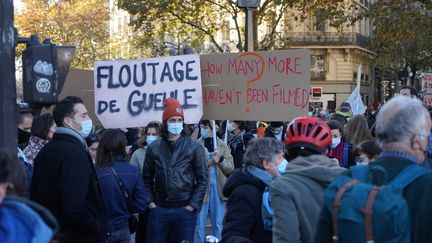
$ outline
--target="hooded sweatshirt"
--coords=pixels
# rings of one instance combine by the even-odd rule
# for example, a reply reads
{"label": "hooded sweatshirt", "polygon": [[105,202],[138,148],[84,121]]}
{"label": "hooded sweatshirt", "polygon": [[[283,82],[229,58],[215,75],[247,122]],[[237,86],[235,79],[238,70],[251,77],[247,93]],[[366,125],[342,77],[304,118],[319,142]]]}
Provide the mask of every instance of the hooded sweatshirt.
{"label": "hooded sweatshirt", "polygon": [[313,242],[316,229],[319,219],[320,212],[323,204],[323,192],[333,179],[345,170],[327,157],[322,155],[314,155],[306,157],[299,157],[289,162],[285,174],[275,179],[270,186],[270,200],[274,211],[273,226],[273,242],[297,242],[308,243]]}

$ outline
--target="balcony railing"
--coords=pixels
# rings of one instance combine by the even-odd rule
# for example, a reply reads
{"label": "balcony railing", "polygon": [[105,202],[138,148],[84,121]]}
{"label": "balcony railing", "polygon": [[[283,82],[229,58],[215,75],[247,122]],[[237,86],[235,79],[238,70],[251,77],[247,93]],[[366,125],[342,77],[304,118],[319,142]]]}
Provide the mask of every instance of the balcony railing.
{"label": "balcony railing", "polygon": [[323,32],[317,31],[319,32],[285,32],[284,37],[293,45],[353,45],[357,45],[366,48],[370,47],[370,38],[361,34],[354,32]]}

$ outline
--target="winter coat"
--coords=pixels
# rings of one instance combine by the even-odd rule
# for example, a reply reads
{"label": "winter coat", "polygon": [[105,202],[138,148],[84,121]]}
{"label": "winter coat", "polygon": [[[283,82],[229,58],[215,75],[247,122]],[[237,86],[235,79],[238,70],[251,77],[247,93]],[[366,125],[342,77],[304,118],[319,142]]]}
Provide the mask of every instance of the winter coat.
{"label": "winter coat", "polygon": [[60,234],[63,240],[80,242],[86,241],[100,242],[107,238],[107,231],[105,218],[103,201],[94,165],[86,147],[85,141],[76,131],[68,128],[58,127],[53,137],[53,139],[44,146],[37,156],[34,162],[34,168],[31,189],[31,199],[41,204],[51,211],[59,222],[60,226]]}
{"label": "winter coat", "polygon": [[272,232],[264,230],[263,220],[261,215],[262,199],[263,192],[266,187],[266,184],[249,173],[246,168],[240,168],[233,172],[228,179],[223,189],[224,196],[228,197],[227,206],[222,233],[222,243],[247,243],[251,242],[260,243],[272,243]]}
{"label": "winter coat", "polygon": [[289,163],[284,174],[274,179],[270,186],[270,199],[272,207],[274,211],[273,222],[273,242],[288,242],[309,243],[313,242],[314,237],[320,213],[323,203],[323,192],[333,179],[346,169],[340,167],[337,163],[322,155],[313,155],[306,157],[298,157]]}
{"label": "winter coat", "polygon": [[[224,160],[220,162],[212,165],[213,167],[215,165],[218,184],[218,189],[221,200],[225,200],[227,199],[223,194],[222,190],[226,182],[227,178],[228,175],[231,174],[234,169],[234,165],[233,158],[228,148],[228,147],[221,139],[217,138],[217,147],[219,151],[222,155]],[[209,185],[210,183],[208,181],[204,200],[204,202],[207,202],[209,197]],[[204,146],[204,140],[201,136],[201,138],[197,140]],[[207,166],[208,170],[208,174],[210,171],[210,166]]]}
{"label": "winter coat", "polygon": [[50,242],[58,229],[58,224],[53,215],[48,210],[34,202],[11,196],[7,196],[0,204],[0,242],[6,243],[11,242]]}
{"label": "winter coat", "polygon": [[182,136],[175,141],[170,141],[163,139],[159,139],[150,144],[147,149],[143,171],[144,184],[151,201],[160,206],[170,208],[177,208],[189,205],[197,210],[201,209],[202,204],[207,185],[208,176],[204,151],[204,147],[197,141],[187,136]]}
{"label": "winter coat", "polygon": [[128,227],[128,220],[131,214],[143,213],[147,207],[148,203],[149,203],[148,198],[145,193],[143,180],[141,174],[136,167],[130,164],[126,161],[115,161],[112,167],[114,169],[130,197],[128,201],[124,198],[122,190],[121,190],[118,182],[110,167],[97,167],[96,170],[99,180],[104,202],[106,212],[108,229],[111,233]]}

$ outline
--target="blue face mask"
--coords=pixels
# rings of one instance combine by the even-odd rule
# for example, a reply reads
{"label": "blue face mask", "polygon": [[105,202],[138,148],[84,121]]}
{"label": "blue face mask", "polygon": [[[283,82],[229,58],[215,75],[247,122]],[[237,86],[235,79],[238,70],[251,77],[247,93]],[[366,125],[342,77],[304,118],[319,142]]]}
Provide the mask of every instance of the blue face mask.
{"label": "blue face mask", "polygon": [[285,158],[277,167],[277,169],[280,175],[284,174],[286,170],[287,164],[288,166],[288,162]]}
{"label": "blue face mask", "polygon": [[169,135],[174,136],[179,136],[183,129],[183,123],[169,123],[167,124],[168,128]]}
{"label": "blue face mask", "polygon": [[80,123],[81,127],[82,127],[80,132],[79,130],[80,135],[84,138],[85,138],[91,133],[92,129],[92,120],[90,119],[87,120],[85,120]]}
{"label": "blue face mask", "polygon": [[149,135],[146,137],[146,141],[148,145],[149,145],[154,142],[154,141],[158,139],[158,136]]}
{"label": "blue face mask", "polygon": [[206,138],[210,137],[209,136],[208,130],[204,128],[201,128],[200,131],[201,137]]}

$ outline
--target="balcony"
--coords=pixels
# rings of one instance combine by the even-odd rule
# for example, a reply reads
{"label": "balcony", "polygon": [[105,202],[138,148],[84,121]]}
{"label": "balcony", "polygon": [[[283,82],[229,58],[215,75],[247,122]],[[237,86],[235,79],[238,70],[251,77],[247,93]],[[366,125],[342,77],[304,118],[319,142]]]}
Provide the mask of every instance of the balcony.
{"label": "balcony", "polygon": [[285,32],[284,36],[289,42],[291,44],[295,46],[300,45],[328,45],[332,46],[337,45],[357,45],[364,48],[370,48],[370,38],[358,33],[354,32],[324,32],[316,31],[314,32]]}

